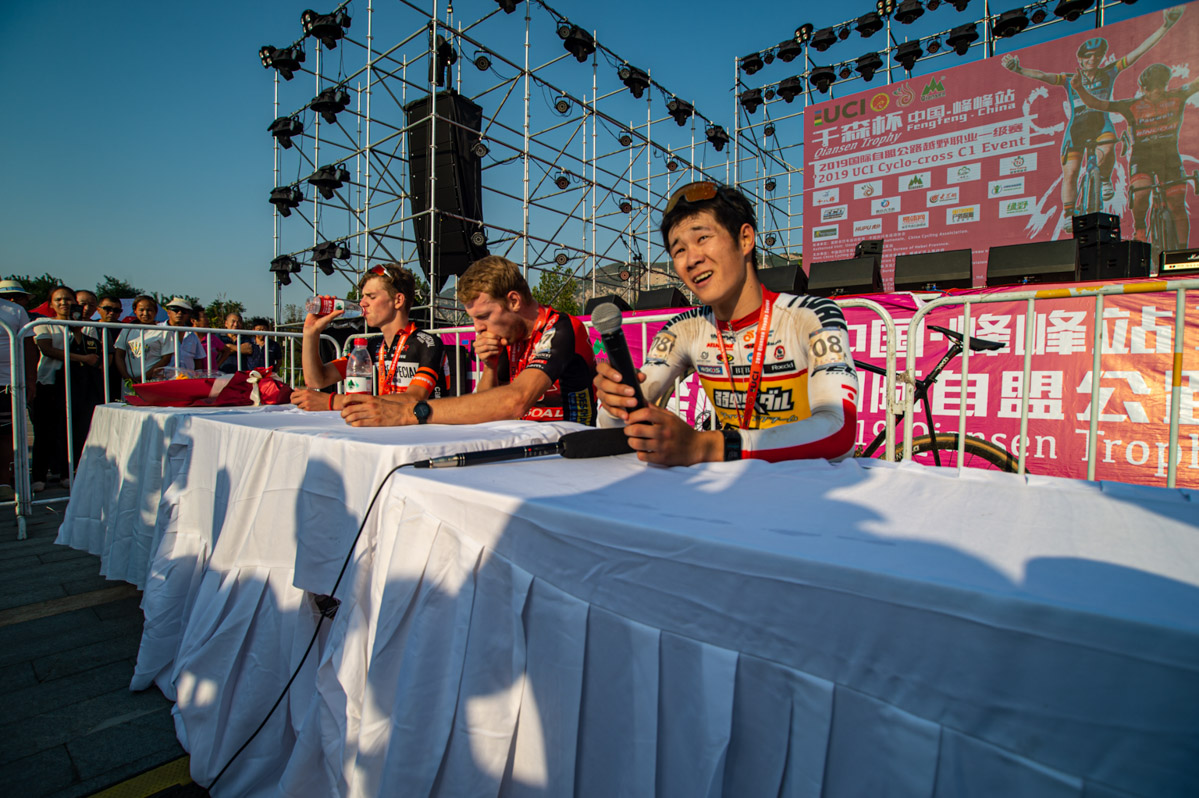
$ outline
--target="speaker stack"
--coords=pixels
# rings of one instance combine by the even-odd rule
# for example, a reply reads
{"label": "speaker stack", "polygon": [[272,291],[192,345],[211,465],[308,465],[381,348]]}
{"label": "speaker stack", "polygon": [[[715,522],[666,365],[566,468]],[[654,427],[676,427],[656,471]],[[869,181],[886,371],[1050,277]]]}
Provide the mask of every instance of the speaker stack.
{"label": "speaker stack", "polygon": [[875,240],[864,240],[857,243],[854,258],[812,264],[808,276],[806,293],[815,296],[831,296],[880,293],[884,290],[881,275],[881,258],[884,240]]}
{"label": "speaker stack", "polygon": [[1145,241],[1121,241],[1119,216],[1099,212],[1073,217],[1073,234],[1078,250],[1078,281],[1105,280],[1115,280],[1149,276],[1151,259],[1150,245]]}

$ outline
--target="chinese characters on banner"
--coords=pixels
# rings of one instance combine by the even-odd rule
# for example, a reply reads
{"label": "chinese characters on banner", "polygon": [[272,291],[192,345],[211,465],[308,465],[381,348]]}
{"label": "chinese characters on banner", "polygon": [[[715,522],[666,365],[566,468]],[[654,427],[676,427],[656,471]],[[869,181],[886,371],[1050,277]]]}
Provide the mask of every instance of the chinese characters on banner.
{"label": "chinese characters on banner", "polygon": [[[884,238],[883,272],[888,286],[896,255],[972,249],[976,285],[983,285],[989,247],[1072,237],[1069,228],[1081,173],[1085,173],[1088,140],[1095,142],[1096,165],[1106,179],[1102,210],[1120,216],[1123,238],[1145,238],[1145,218],[1153,176],[1164,184],[1199,166],[1199,86],[1191,87],[1190,59],[1199,35],[1199,14],[1178,7],[1037,46],[811,106],[805,112],[804,259],[809,263],[852,258],[855,242],[870,238]],[[1093,110],[1069,84],[1078,71],[1093,100],[1111,103],[1106,112]],[[1177,215],[1179,247],[1194,246],[1184,208]],[[1168,79],[1160,93],[1148,98],[1142,86],[1154,86],[1166,75],[1155,64],[1168,67]],[[1098,134],[1081,135],[1083,121],[1097,122]],[[1175,196],[1194,193],[1184,185],[1165,186]]]}

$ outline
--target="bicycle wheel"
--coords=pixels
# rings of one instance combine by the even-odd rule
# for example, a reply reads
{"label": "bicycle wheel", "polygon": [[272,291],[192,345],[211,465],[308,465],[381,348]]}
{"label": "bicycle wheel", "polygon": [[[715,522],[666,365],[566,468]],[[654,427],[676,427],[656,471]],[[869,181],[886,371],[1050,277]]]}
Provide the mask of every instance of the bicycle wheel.
{"label": "bicycle wheel", "polygon": [[[1005,449],[993,443],[973,437],[966,436],[962,466],[1015,473],[1018,471],[1018,459]],[[941,466],[957,468],[958,464],[958,433],[941,433],[936,436],[935,447],[932,437],[925,435],[913,439],[913,461],[930,466],[937,465],[934,456],[934,448],[939,456]],[[902,460],[903,445],[900,441],[896,446],[896,460]]]}
{"label": "bicycle wheel", "polygon": [[1088,166],[1083,179],[1082,201],[1078,203],[1076,207],[1082,207],[1087,214],[1102,211],[1101,182],[1099,171],[1097,167]]}

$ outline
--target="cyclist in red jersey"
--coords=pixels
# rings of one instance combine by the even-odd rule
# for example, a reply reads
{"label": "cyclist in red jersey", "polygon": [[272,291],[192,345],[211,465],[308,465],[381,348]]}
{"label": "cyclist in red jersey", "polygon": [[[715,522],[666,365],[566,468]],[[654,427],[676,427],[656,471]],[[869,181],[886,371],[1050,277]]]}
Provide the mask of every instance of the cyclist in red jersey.
{"label": "cyclist in red jersey", "polygon": [[[1111,101],[1103,100],[1092,95],[1076,80],[1074,87],[1086,104],[1097,110],[1122,114],[1127,122],[1133,140],[1130,159],[1131,175],[1132,207],[1136,240],[1147,241],[1147,218],[1150,190],[1155,174],[1159,183],[1185,180],[1179,149],[1179,133],[1187,100],[1199,90],[1199,78],[1173,90],[1167,89],[1172,74],[1165,64],[1152,64],[1139,75],[1140,95],[1132,99]],[[1179,182],[1165,187],[1166,204],[1174,223],[1179,246],[1189,247],[1189,222],[1186,206],[1186,182]]]}
{"label": "cyclist in red jersey", "polygon": [[505,258],[490,255],[475,262],[458,278],[457,293],[476,329],[474,352],[485,368],[473,394],[422,401],[404,394],[384,397],[349,397],[341,416],[353,426],[391,426],[424,423],[465,424],[508,419],[565,420],[594,424],[594,398],[591,383],[595,373],[594,358],[588,334],[579,320],[536,302],[518,266]]}
{"label": "cyclist in red jersey", "polygon": [[[606,363],[597,364],[596,388],[604,409],[599,415],[600,426],[624,425],[630,444],[642,461],[665,465],[689,465],[701,462],[749,458],[773,461],[810,458],[842,459],[852,453],[856,423],[857,375],[850,352],[846,323],[839,307],[831,299],[775,293],[761,286],[755,267],[756,224],[751,203],[736,189],[708,181],[684,185],[670,199],[660,227],[678,277],[707,306],[686,311],[669,321],[655,337],[639,374],[648,406],[634,411],[633,387],[622,384],[619,372]],[[679,417],[657,406],[669,395],[675,379],[695,370],[724,429],[698,432]]]}
{"label": "cyclist in red jersey", "polygon": [[[417,400],[444,393],[447,367],[441,339],[415,327],[409,318],[410,309],[415,303],[415,277],[409,270],[394,264],[382,264],[374,267],[363,276],[358,286],[364,318],[366,325],[380,329],[383,336],[378,348],[367,347],[377,368],[377,384],[379,394],[407,393]],[[293,391],[291,401],[303,409],[313,411],[342,410],[346,397],[340,394],[327,394],[318,390],[345,379],[347,359],[343,357],[328,363],[323,362],[320,355],[320,336],[343,311],[338,310],[322,316],[307,314],[303,331],[302,362],[307,389]]]}

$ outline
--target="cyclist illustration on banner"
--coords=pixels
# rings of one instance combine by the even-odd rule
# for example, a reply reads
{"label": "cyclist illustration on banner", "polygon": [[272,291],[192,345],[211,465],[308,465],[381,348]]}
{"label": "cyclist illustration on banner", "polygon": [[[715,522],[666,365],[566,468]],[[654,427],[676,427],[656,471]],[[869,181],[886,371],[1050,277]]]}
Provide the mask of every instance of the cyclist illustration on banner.
{"label": "cyclist illustration on banner", "polygon": [[1189,247],[1189,222],[1186,205],[1186,184],[1194,178],[1199,193],[1199,176],[1189,179],[1183,167],[1179,146],[1179,135],[1187,100],[1199,90],[1199,78],[1170,91],[1171,69],[1163,64],[1157,63],[1144,68],[1138,79],[1140,91],[1136,98],[1112,101],[1095,97],[1078,78],[1074,78],[1073,87],[1087,106],[1098,111],[1119,113],[1126,120],[1132,141],[1130,154],[1132,207],[1136,240],[1152,242],[1154,258],[1160,251]]}
{"label": "cyclist illustration on banner", "polygon": [[[1001,62],[1003,67],[1018,75],[1065,88],[1069,109],[1069,116],[1061,147],[1062,175],[1061,196],[1062,206],[1061,232],[1071,233],[1072,216],[1101,210],[1116,195],[1112,182],[1117,135],[1110,119],[1106,114],[1087,107],[1072,84],[1076,77],[1092,96],[1101,100],[1110,100],[1116,78],[1121,71],[1132,66],[1174,26],[1183,15],[1182,7],[1164,10],[1162,25],[1125,56],[1108,62],[1108,40],[1102,37],[1089,38],[1076,51],[1077,72],[1051,73],[1023,66],[1016,54],[1005,55]],[[1085,165],[1084,181],[1080,193],[1079,176]],[[1096,181],[1100,191],[1094,191]]]}

